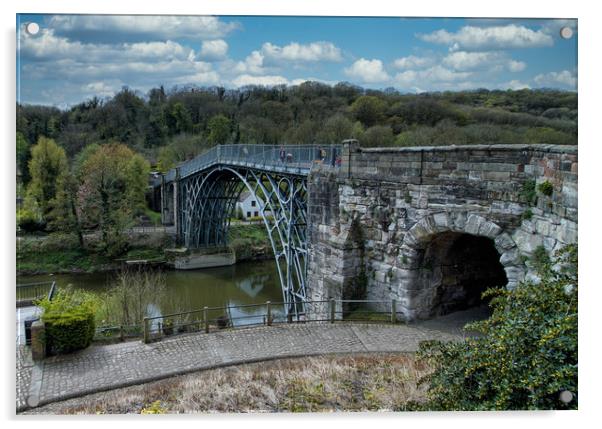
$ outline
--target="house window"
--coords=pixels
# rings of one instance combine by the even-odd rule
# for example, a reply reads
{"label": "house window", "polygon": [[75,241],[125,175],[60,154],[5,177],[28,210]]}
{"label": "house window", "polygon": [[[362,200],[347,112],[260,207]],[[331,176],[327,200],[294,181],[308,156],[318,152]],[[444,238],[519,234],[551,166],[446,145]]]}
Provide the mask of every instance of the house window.
{"label": "house window", "polygon": [[256,207],[256,201],[253,200],[251,203],[252,208],[253,207]]}
{"label": "house window", "polygon": [[254,214],[255,217],[259,216],[258,215],[258,211],[255,211]]}
{"label": "house window", "polygon": [[247,218],[251,217],[251,212],[249,211],[248,210],[246,216]]}

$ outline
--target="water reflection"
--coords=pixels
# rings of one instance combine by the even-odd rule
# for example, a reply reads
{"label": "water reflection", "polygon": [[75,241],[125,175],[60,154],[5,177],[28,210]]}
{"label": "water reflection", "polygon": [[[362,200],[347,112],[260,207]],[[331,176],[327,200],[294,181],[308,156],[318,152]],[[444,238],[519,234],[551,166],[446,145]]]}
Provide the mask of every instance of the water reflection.
{"label": "water reflection", "polygon": [[[165,278],[167,293],[161,296],[147,307],[149,316],[156,316],[179,312],[197,310],[206,307],[221,307],[263,303],[267,301],[278,302],[282,301],[282,294],[274,261],[268,261],[241,263],[231,266],[189,271],[165,271]],[[115,273],[94,273],[92,274],[69,274],[22,276],[17,278],[17,283],[24,283],[51,280],[57,281],[59,287],[71,284],[76,288],[98,293],[106,292],[115,281]],[[262,323],[265,306],[254,306],[237,309],[230,309],[231,318],[245,317],[235,322],[236,324],[249,323]],[[274,308],[274,314],[278,314],[281,309]]]}

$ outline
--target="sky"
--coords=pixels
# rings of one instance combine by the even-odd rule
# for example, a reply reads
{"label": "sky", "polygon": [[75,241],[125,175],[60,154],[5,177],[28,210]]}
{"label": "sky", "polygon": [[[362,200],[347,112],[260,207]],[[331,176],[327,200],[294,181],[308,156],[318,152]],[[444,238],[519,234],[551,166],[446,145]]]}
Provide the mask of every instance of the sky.
{"label": "sky", "polygon": [[[566,19],[491,19],[368,17],[226,16],[27,15],[17,14],[17,101],[26,104],[41,104],[67,108],[92,97],[110,97],[125,86],[145,94],[152,88],[162,85],[167,89],[190,85],[235,88],[247,85],[295,85],[310,80],[333,84],[344,81],[367,88],[380,89],[392,87],[404,93],[447,90],[549,88],[577,91],[577,21]],[[40,31],[34,36],[24,30],[30,22],[39,23]],[[573,36],[567,40],[560,36],[560,30],[565,27],[573,29]]]}

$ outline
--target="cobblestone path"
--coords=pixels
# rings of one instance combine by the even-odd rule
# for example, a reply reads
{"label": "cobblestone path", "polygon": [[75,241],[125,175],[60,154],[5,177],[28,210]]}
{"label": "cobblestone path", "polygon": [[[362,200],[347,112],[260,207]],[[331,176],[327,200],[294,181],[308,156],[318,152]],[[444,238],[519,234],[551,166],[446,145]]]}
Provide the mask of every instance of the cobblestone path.
{"label": "cobblestone path", "polygon": [[452,333],[416,326],[400,325],[348,324],[325,324],[285,325],[221,331],[208,334],[201,333],[181,335],[148,344],[138,341],[102,346],[94,346],[73,354],[48,358],[34,368],[40,382],[31,383],[26,396],[27,372],[20,377],[19,365],[17,361],[17,409],[21,410],[26,398],[29,406],[35,406],[96,392],[142,383],[194,371],[235,364],[277,358],[339,353],[392,352],[411,352],[416,350],[420,341],[434,339],[448,341],[461,338]]}

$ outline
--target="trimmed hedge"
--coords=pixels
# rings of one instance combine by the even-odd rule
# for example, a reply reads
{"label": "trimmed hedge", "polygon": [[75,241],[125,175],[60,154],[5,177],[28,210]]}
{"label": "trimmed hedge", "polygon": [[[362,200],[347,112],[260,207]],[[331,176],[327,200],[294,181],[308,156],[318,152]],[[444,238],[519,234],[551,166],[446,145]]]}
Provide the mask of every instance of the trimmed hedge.
{"label": "trimmed hedge", "polygon": [[60,291],[51,302],[46,298],[38,303],[43,309],[42,320],[45,324],[47,350],[52,354],[61,354],[68,353],[88,347],[91,343],[95,332],[95,307],[94,300],[90,295],[68,291]]}

